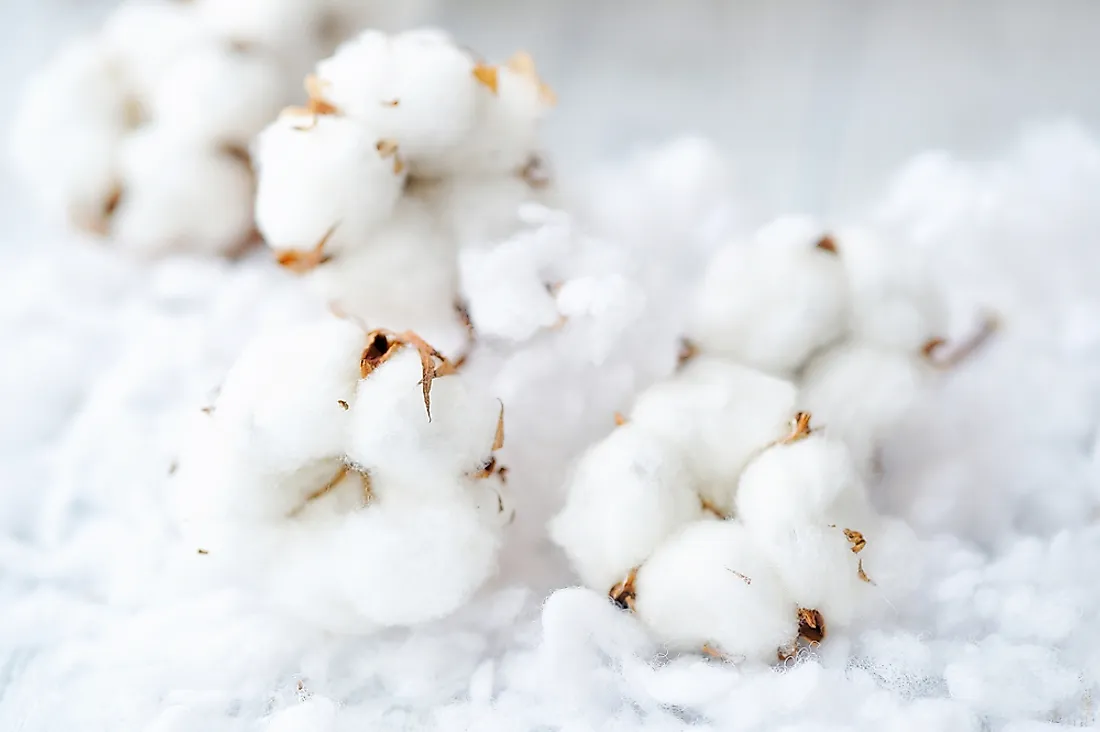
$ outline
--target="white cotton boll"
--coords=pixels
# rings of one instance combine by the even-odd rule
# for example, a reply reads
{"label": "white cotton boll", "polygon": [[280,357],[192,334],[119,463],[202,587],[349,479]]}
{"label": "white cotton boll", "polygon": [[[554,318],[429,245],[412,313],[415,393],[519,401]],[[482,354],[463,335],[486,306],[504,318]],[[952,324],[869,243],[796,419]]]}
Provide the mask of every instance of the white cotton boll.
{"label": "white cotton boll", "polygon": [[258,53],[235,50],[226,44],[212,44],[197,49],[171,64],[152,91],[148,103],[150,116],[162,124],[169,124],[184,136],[197,142],[223,144],[247,147],[251,140],[282,109],[284,97],[283,71],[274,57]]}
{"label": "white cotton boll", "polygon": [[554,297],[547,288],[542,271],[542,261],[538,251],[526,246],[529,242],[512,240],[491,249],[469,248],[460,252],[459,259],[463,299],[471,320],[480,336],[502,338],[514,341],[525,341],[540,330],[555,325],[560,318]]}
{"label": "white cotton boll", "polygon": [[330,699],[317,696],[311,697],[275,713],[266,719],[262,732],[329,732],[334,729],[339,706]]}
{"label": "white cotton boll", "polygon": [[122,248],[145,254],[176,250],[216,253],[228,252],[241,245],[252,230],[252,175],[247,165],[231,155],[191,144],[177,137],[172,130],[158,126],[150,126],[126,139],[121,151],[120,170],[123,183],[121,199],[110,221],[111,236]]}
{"label": "white cotton boll", "polygon": [[688,470],[675,450],[670,450],[667,443],[630,424],[618,428],[582,456],[567,483],[565,506],[549,523],[550,536],[564,551],[584,584],[597,591],[606,591],[625,578],[630,569],[642,563],[666,537],[684,525],[703,516],[700,499],[692,488]]}
{"label": "white cotton boll", "polygon": [[635,612],[660,640],[674,650],[698,651],[706,644],[729,656],[768,662],[775,661],[777,650],[795,640],[798,628],[795,602],[786,593],[778,577],[744,528],[732,520],[692,523],[660,546],[639,570],[635,583]]}
{"label": "white cotton boll", "polygon": [[718,509],[727,512],[732,509],[738,476],[755,454],[790,432],[790,421],[794,414],[797,391],[793,384],[740,365],[705,357],[696,357],[672,378],[651,387],[639,396],[629,419],[640,428],[678,447],[686,457],[687,467],[698,478],[698,490]]}
{"label": "white cotton boll", "polygon": [[117,7],[105,22],[101,32],[104,43],[119,60],[130,83],[137,92],[143,96],[152,92],[168,66],[193,48],[210,41],[210,30],[203,23],[195,9],[187,4],[168,0],[130,0]]}
{"label": "white cotton boll", "polygon": [[946,315],[944,307],[923,266],[897,242],[885,242],[871,230],[848,228],[837,232],[835,238],[839,258],[845,269],[851,293],[853,335],[858,339],[884,347],[896,348],[917,354],[929,340],[944,335]]}
{"label": "white cotton boll", "polygon": [[522,229],[524,225],[519,212],[528,203],[548,204],[553,196],[552,191],[534,188],[518,175],[495,176],[478,176],[458,175],[442,180],[422,184],[423,193],[419,195],[436,210],[442,221],[454,234],[458,247],[482,247],[503,241]]}
{"label": "white cotton boll", "polygon": [[814,220],[788,216],[762,229],[749,244],[732,244],[722,249],[711,261],[698,292],[687,335],[703,352],[722,356],[777,374],[789,374],[800,368],[813,352],[840,338],[847,328],[848,297],[845,270],[836,253],[820,247],[824,232]]}
{"label": "white cotton boll", "polygon": [[257,169],[256,222],[267,243],[276,250],[309,251],[331,231],[324,250],[329,254],[372,244],[372,232],[392,215],[404,183],[404,174],[395,170],[395,160],[382,154],[377,147],[381,137],[371,130],[349,119],[333,115],[285,115],[271,124],[257,139],[254,160]]}
{"label": "white cotton boll", "polygon": [[473,76],[473,60],[444,34],[435,32],[414,32],[391,36],[371,30],[346,43],[330,58],[318,63],[317,72],[326,100],[382,137],[394,140],[414,175],[435,175],[451,169],[440,169],[440,158],[450,154],[468,134],[474,119],[477,82]]}
{"label": "white cotton boll", "polygon": [[9,140],[9,150],[16,169],[29,183],[35,195],[46,209],[63,216],[79,228],[102,231],[109,202],[116,190],[118,176],[116,154],[128,124],[128,94],[118,68],[99,39],[81,39],[71,44],[29,81],[17,108]]}
{"label": "white cotton boll", "polygon": [[430,392],[431,416],[429,421],[422,384],[422,366],[420,356],[412,346],[402,346],[398,352],[372,371],[359,382],[351,409],[348,456],[351,461],[387,482],[391,477],[401,483],[401,490],[450,491],[457,488],[456,479],[464,474],[477,472],[491,455],[501,412],[500,402],[473,390],[461,375],[446,376],[432,380]]}
{"label": "white cotton boll", "polygon": [[313,37],[319,30],[319,0],[194,0],[195,9],[204,24],[213,29],[221,36],[240,44],[257,46],[281,51],[292,50],[315,43]]}
{"label": "white cotton boll", "polygon": [[[830,523],[838,521],[857,521],[867,514],[858,510],[859,503],[866,503],[865,491],[855,463],[845,445],[838,440],[818,435],[812,435],[788,444],[776,445],[765,450],[748,464],[741,475],[736,500],[736,515],[754,532],[758,531],[765,535],[800,523]],[[843,513],[856,515],[837,515],[839,508],[844,508]]]}
{"label": "white cotton boll", "polygon": [[349,412],[339,402],[351,403],[360,373],[360,358],[367,344],[365,334],[353,323],[335,318],[325,319],[260,335],[249,344],[227,375],[212,414],[233,449],[243,452],[268,470],[289,471],[308,463],[343,454],[345,432],[350,421]]}
{"label": "white cotton boll", "polygon": [[495,92],[483,86],[478,91],[478,119],[471,138],[460,154],[463,169],[487,173],[519,173],[539,151],[538,124],[552,105],[537,78],[504,65],[496,66],[497,88]]}
{"label": "white cotton boll", "polygon": [[845,344],[829,350],[811,361],[804,373],[798,400],[800,409],[812,414],[814,426],[830,437],[841,440],[847,445],[861,470],[870,470],[876,447],[908,410],[929,378],[927,368],[919,359],[902,352],[855,344]]}

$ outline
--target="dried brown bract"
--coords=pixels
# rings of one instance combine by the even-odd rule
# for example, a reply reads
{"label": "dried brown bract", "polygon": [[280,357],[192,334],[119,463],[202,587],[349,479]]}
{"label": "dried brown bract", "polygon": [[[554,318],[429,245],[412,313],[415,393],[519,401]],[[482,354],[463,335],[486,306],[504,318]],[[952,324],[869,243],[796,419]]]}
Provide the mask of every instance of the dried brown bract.
{"label": "dried brown bract", "polygon": [[319,116],[336,114],[340,111],[333,105],[324,99],[323,90],[325,83],[318,77],[312,74],[306,77],[304,86],[308,97],[306,105],[302,107],[290,107],[283,111],[287,114],[300,115],[309,115],[311,121],[307,126],[295,128],[299,130],[306,131],[315,127]]}
{"label": "dried brown bract", "polygon": [[369,503],[373,498],[372,483],[369,474],[361,470],[343,463],[328,481],[323,485],[306,496],[302,504],[289,513],[288,517],[292,518],[300,514],[308,504],[328,494],[344,481],[349,474],[354,473],[360,478],[365,503]]}
{"label": "dried brown bract", "polygon": [[539,155],[535,154],[530,156],[525,164],[518,172],[519,177],[532,189],[544,189],[550,184],[551,180],[550,172],[543,158]]}
{"label": "dried brown bract", "polygon": [[740,572],[727,568],[727,570],[737,577],[744,581],[746,585],[751,585],[752,581],[750,577]]}
{"label": "dried brown bract", "polygon": [[838,251],[835,239],[826,233],[816,244],[816,248],[832,254],[837,254]]}
{"label": "dried brown bract", "polygon": [[297,250],[285,250],[276,252],[276,260],[279,265],[288,269],[297,274],[304,274],[321,265],[326,263],[333,258],[323,250],[339,225],[334,223],[313,248],[305,252]]}
{"label": "dried brown bract", "polygon": [[398,144],[395,140],[389,139],[381,139],[376,144],[376,149],[384,160],[393,156],[393,171],[395,175],[399,175],[404,169],[404,164],[398,154]]}
{"label": "dried brown bract", "polygon": [[859,553],[865,548],[866,542],[863,536],[860,532],[849,529],[843,529],[843,533],[847,539],[852,545],[851,551],[854,553]]}
{"label": "dried brown bract", "polygon": [[213,413],[215,411],[215,407],[213,405],[209,405],[201,408],[201,412],[208,415]]}
{"label": "dried brown bract", "polygon": [[637,576],[638,568],[636,567],[631,570],[623,581],[615,585],[610,589],[609,594],[610,599],[621,608],[632,611],[634,610],[635,592],[634,584]]}
{"label": "dried brown bract", "polygon": [[501,449],[504,445],[505,436],[504,409],[504,405],[501,401],[497,426],[494,437],[492,449],[494,451]]}
{"label": "dried brown bract", "polygon": [[489,65],[482,63],[477,63],[472,70],[472,74],[477,81],[488,88],[493,94],[497,94],[499,87],[499,69],[495,66]]}
{"label": "dried brown bract", "polygon": [[395,108],[399,106],[399,99],[394,99],[381,102],[382,106],[390,107]]}
{"label": "dried brown bract", "polygon": [[557,97],[555,92],[539,78],[533,57],[527,52],[521,51],[516,53],[506,62],[506,66],[514,72],[528,79],[538,87],[541,101],[548,106],[554,106],[557,102]]}
{"label": "dried brown bract", "polygon": [[780,444],[790,444],[807,437],[811,435],[813,431],[811,427],[811,417],[810,413],[804,412],[798,412],[791,421],[791,432],[786,436],[777,442]]}
{"label": "dried brown bract", "polygon": [[721,519],[726,519],[727,517],[720,509],[704,497],[700,496],[700,501],[703,509],[708,512]]}
{"label": "dried brown bract", "polygon": [[683,337],[680,342],[680,348],[677,355],[677,366],[681,367],[698,355],[699,351],[698,347],[693,342]]}
{"label": "dried brown bract", "polygon": [[349,410],[350,406],[348,402],[344,400],[338,400],[338,404],[342,409],[346,411]]}
{"label": "dried brown bract", "polygon": [[961,343],[950,352],[941,357],[936,355],[942,353],[948,342],[942,338],[933,338],[924,345],[921,351],[923,357],[936,368],[945,370],[957,367],[981,349],[1001,327],[1000,319],[994,314],[986,313],[983,318],[977,330],[967,339]]}
{"label": "dried brown bract", "polygon": [[201,548],[197,548],[197,554],[202,555],[208,555],[209,551],[205,549]]}
{"label": "dried brown bract", "polygon": [[797,612],[799,624],[799,637],[811,644],[820,644],[826,636],[826,628],[825,621],[821,613],[815,609],[810,609],[800,608]]}
{"label": "dried brown bract", "polygon": [[470,316],[468,308],[465,302],[460,301],[456,301],[454,305],[455,311],[458,316],[460,321],[466,329],[471,338],[475,338],[476,334],[475,329]]}
{"label": "dried brown bract", "polygon": [[422,367],[422,378],[419,384],[422,388],[425,407],[429,422],[431,419],[430,390],[434,379],[456,373],[455,366],[439,352],[427,343],[418,335],[410,331],[396,333],[383,329],[378,329],[367,334],[367,346],[362,353],[360,361],[360,373],[362,378],[366,378],[372,371],[390,358],[403,346],[413,346],[420,356]]}
{"label": "dried brown bract", "polygon": [[875,584],[873,580],[868,576],[864,570],[862,563],[862,559],[860,559],[858,563],[857,570],[859,578],[863,581],[873,585]]}
{"label": "dried brown bract", "polygon": [[616,426],[621,426],[625,425],[628,421],[626,417],[620,412],[614,412],[614,421]]}
{"label": "dried brown bract", "polygon": [[701,649],[701,652],[705,655],[711,658],[722,661],[728,661],[730,660],[728,656],[720,650],[709,644],[704,644]]}

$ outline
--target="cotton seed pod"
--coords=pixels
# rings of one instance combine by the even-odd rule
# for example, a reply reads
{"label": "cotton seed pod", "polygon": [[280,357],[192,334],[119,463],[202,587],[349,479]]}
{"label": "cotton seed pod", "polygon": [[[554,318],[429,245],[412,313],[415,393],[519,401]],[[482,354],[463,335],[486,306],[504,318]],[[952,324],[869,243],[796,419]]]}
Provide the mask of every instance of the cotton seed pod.
{"label": "cotton seed pod", "polygon": [[285,100],[284,71],[274,56],[266,53],[235,50],[227,44],[210,42],[194,49],[170,65],[158,80],[148,99],[148,113],[150,117],[179,131],[181,135],[200,143],[226,145],[246,149],[255,135],[279,112]]}
{"label": "cotton seed pod", "polygon": [[256,141],[254,160],[257,171],[256,222],[267,243],[278,252],[310,252],[324,239],[325,254],[333,254],[369,243],[373,231],[392,216],[404,182],[403,172],[396,171],[394,155],[383,155],[378,135],[349,119],[332,115],[315,116],[285,115],[269,125]]}
{"label": "cotton seed pod", "polygon": [[778,649],[793,642],[797,633],[796,606],[774,570],[743,527],[732,521],[694,522],[660,545],[639,570],[635,582],[634,611],[659,640],[675,651],[698,651],[707,646],[728,657],[774,663]]}
{"label": "cotton seed pod", "polygon": [[848,287],[840,254],[817,222],[799,216],[778,220],[758,232],[751,242],[727,245],[712,260],[697,295],[687,336],[702,352],[724,357],[779,375],[789,375],[798,370],[815,351],[841,338],[848,326]]}
{"label": "cotton seed pod", "polygon": [[317,74],[326,98],[338,109],[382,137],[395,140],[415,176],[454,172],[439,163],[453,152],[469,134],[474,121],[477,84],[472,74],[474,61],[444,34],[424,31],[390,36],[378,31],[367,31],[344,45],[330,58],[317,64]]}
{"label": "cotton seed pod", "polygon": [[665,538],[689,522],[703,517],[701,501],[692,488],[689,471],[675,448],[629,423],[614,430],[608,437],[591,447],[580,459],[567,483],[565,506],[549,525],[550,536],[564,551],[584,584],[604,593],[626,577],[632,568],[642,564]]}
{"label": "cotton seed pod", "polygon": [[240,248],[252,232],[251,202],[253,189],[251,172],[246,164],[231,154],[191,143],[166,127],[151,125],[125,139],[119,158],[120,198],[107,224],[112,238],[123,248],[142,254],[155,254],[181,249],[211,253],[224,253]]}
{"label": "cotton seed pod", "polygon": [[886,348],[895,348],[917,355],[930,340],[943,336],[946,317],[943,304],[924,270],[899,243],[884,240],[870,230],[854,228],[837,230],[835,237],[839,258],[844,266],[851,291],[853,337],[860,341]]}
{"label": "cotton seed pod", "polygon": [[919,356],[912,356],[904,352],[851,343],[832,348],[813,359],[804,372],[798,398],[799,408],[813,415],[815,423],[819,424],[831,438],[841,440],[848,447],[861,471],[866,475],[872,470],[875,448],[906,412],[930,377],[929,368]]}
{"label": "cotton seed pod", "polygon": [[720,512],[728,514],[732,509],[738,478],[747,463],[761,450],[787,433],[797,394],[794,384],[745,367],[713,358],[697,357],[670,379],[652,386],[639,396],[628,419],[634,425],[680,450],[702,496]]}

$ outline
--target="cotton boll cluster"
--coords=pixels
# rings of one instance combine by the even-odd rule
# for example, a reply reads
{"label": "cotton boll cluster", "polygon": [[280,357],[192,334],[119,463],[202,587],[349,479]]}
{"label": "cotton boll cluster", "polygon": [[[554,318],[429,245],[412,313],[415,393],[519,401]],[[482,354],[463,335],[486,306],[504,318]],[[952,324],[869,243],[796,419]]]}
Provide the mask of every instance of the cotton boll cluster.
{"label": "cotton boll cluster", "polygon": [[252,138],[288,101],[302,69],[331,48],[330,36],[348,32],[343,20],[352,5],[357,17],[368,4],[385,21],[387,13],[376,3],[357,3],[346,0],[256,2],[252,0],[204,0],[190,4],[161,0],[129,0],[116,9],[98,33],[72,43],[30,82],[17,113],[10,142],[15,164],[47,211],[81,230],[108,237],[119,248],[144,254],[183,251],[230,254],[252,238],[253,177],[247,149]]}
{"label": "cotton boll cluster", "polygon": [[549,524],[552,538],[566,553],[584,583],[632,609],[661,642],[678,651],[705,649],[725,656],[767,661],[791,652],[798,637],[815,644],[825,638],[826,622],[841,628],[856,618],[871,580],[863,569],[861,554],[878,520],[866,497],[860,477],[844,444],[810,430],[809,415],[793,413],[797,392],[794,384],[734,363],[701,356],[689,361],[679,373],[643,392],[621,426],[583,455],[568,482],[565,507]]}
{"label": "cotton boll cluster", "polygon": [[320,296],[349,315],[428,335],[447,354],[460,354],[469,335],[460,313],[459,249],[496,243],[519,229],[518,211],[524,202],[544,199],[548,180],[542,177],[537,134],[539,120],[554,102],[552,92],[539,80],[531,57],[520,52],[504,65],[484,64],[440,30],[423,29],[392,35],[370,30],[344,44],[307,79],[308,101],[305,107],[288,109],[260,135],[256,147],[258,178],[255,221],[282,265],[307,275]]}
{"label": "cotton boll cluster", "polygon": [[508,520],[504,499],[505,471],[493,455],[503,445],[503,406],[470,387],[441,355],[412,333],[366,332],[349,320],[332,319],[266,334],[252,342],[229,373],[212,408],[200,415],[192,443],[181,460],[176,494],[187,537],[205,562],[247,575],[276,605],[324,627],[349,631],[418,623],[441,618],[466,602],[495,569],[501,530]]}

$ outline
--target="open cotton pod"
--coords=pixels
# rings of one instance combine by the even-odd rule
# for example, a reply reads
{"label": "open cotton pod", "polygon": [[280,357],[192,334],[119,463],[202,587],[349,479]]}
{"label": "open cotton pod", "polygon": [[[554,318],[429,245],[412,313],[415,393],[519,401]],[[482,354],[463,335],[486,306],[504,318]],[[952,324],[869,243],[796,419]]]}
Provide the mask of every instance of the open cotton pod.
{"label": "open cotton pod", "polygon": [[738,476],[757,452],[789,432],[797,394],[794,384],[743,366],[714,358],[700,356],[691,360],[674,376],[649,388],[639,396],[629,417],[629,422],[680,451],[700,493],[712,508],[725,515],[732,510]]}
{"label": "open cotton pod", "polygon": [[695,522],[661,545],[638,571],[634,583],[633,609],[658,640],[674,651],[698,651],[704,649],[734,659],[775,662],[778,650],[794,642],[798,633],[797,605],[782,583],[779,576],[744,527],[733,521]]}
{"label": "open cotton pod", "polygon": [[567,483],[565,504],[561,512],[550,521],[550,536],[565,552],[584,584],[596,590],[606,592],[645,560],[664,539],[688,523],[704,517],[700,498],[693,488],[687,466],[676,449],[635,425],[627,424],[619,427],[585,453],[573,471]]}
{"label": "open cotton pod", "polygon": [[470,386],[440,354],[414,334],[364,330],[351,320],[327,318],[318,322],[289,328],[257,338],[246,349],[221,388],[217,402],[199,418],[199,431],[182,456],[174,493],[186,539],[212,565],[221,566],[287,612],[330,629],[355,632],[438,619],[462,605],[494,571],[506,506],[502,468],[494,456],[505,440],[502,404]]}
{"label": "open cotton pod", "polygon": [[698,291],[686,337],[703,353],[720,356],[782,376],[794,374],[814,352],[844,336],[848,325],[848,288],[845,269],[835,243],[814,220],[800,217],[784,217],[762,228],[749,243],[735,242],[721,249],[711,261]]}

